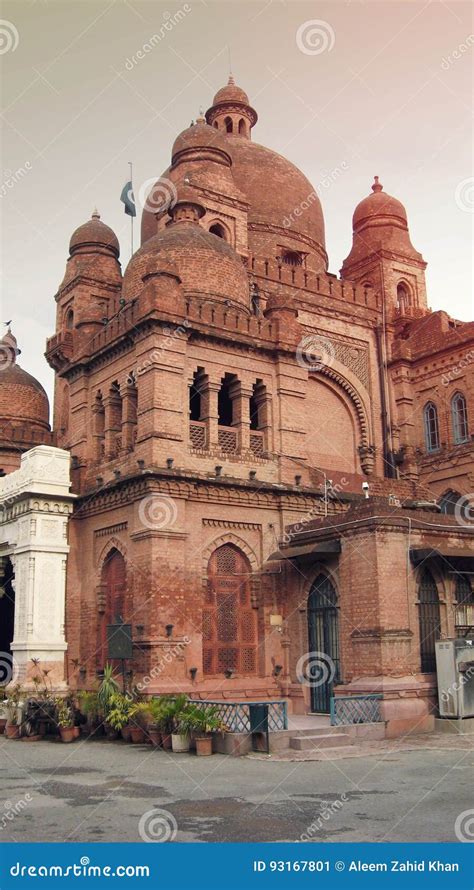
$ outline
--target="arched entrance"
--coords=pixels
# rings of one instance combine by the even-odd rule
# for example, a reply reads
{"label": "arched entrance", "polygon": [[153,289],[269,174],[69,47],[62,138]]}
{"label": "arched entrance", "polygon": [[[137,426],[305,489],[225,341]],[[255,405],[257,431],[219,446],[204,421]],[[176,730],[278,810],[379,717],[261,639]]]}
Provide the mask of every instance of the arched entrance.
{"label": "arched entrance", "polygon": [[0,658],[2,663],[0,666],[0,685],[7,685],[12,676],[12,665],[13,655],[11,647],[14,635],[15,592],[13,582],[15,577],[13,566],[11,561],[8,557],[3,563],[3,572],[0,587]]}
{"label": "arched entrance", "polygon": [[441,631],[441,625],[439,599],[436,583],[432,574],[428,569],[424,569],[420,577],[419,594],[419,624],[421,669],[422,673],[428,673],[436,671],[435,643],[439,639]]}
{"label": "arched entrance", "polygon": [[224,544],[215,551],[209,560],[208,571],[208,581],[203,610],[203,675],[221,674],[227,671],[249,675],[257,673],[257,623],[256,612],[251,606],[250,584],[251,566],[244,553],[232,544]]}
{"label": "arched entrance", "polygon": [[100,667],[104,666],[107,661],[107,646],[106,629],[108,624],[116,623],[116,621],[125,619],[124,611],[126,605],[125,601],[126,587],[126,565],[123,555],[114,547],[105,559],[102,569],[101,582],[105,600],[105,609],[101,619],[99,646],[100,654]]}
{"label": "arched entrance", "polygon": [[318,713],[329,713],[334,683],[338,681],[340,673],[337,593],[329,578],[321,573],[313,583],[308,599],[308,638],[310,655],[307,662],[309,674],[307,679],[309,683],[311,692],[311,711]]}

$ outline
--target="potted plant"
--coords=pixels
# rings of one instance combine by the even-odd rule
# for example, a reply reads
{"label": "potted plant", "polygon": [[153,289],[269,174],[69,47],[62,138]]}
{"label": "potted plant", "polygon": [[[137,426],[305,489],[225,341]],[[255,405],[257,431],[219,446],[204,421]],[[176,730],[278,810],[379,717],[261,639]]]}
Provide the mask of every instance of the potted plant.
{"label": "potted plant", "polygon": [[168,750],[172,749],[172,735],[174,728],[177,714],[184,708],[188,700],[184,693],[174,697],[167,695],[163,695],[158,699],[160,707],[157,718],[157,724],[161,733],[161,742],[163,749]]}
{"label": "potted plant", "polygon": [[149,720],[149,704],[146,702],[138,702],[133,705],[130,714],[130,734],[132,743],[134,744],[145,743],[146,737],[145,728]]}
{"label": "potted plant", "polygon": [[56,700],[56,718],[62,742],[65,743],[69,743],[74,741],[76,737],[74,729],[74,721],[72,709],[67,701],[61,697]]}
{"label": "potted plant", "polygon": [[228,729],[218,716],[218,706],[209,706],[202,708],[196,707],[194,718],[194,735],[196,746],[196,754],[199,756],[208,756],[213,754],[213,738],[212,734],[216,732],[224,732]]}
{"label": "potted plant", "polygon": [[175,703],[176,707],[175,713],[173,718],[172,741],[172,749],[174,753],[184,753],[189,751],[190,745],[190,737],[195,725],[195,714],[196,706],[187,703],[187,697],[178,696]]}
{"label": "potted plant", "polygon": [[78,693],[78,700],[81,713],[86,717],[87,727],[90,733],[94,733],[97,729],[99,724],[99,710],[98,693],[95,691],[87,691],[83,690]]}
{"label": "potted plant", "polygon": [[125,741],[129,741],[131,730],[130,722],[132,711],[134,707],[134,703],[131,698],[121,693],[117,693],[111,697],[109,704],[109,709],[107,719],[108,723],[117,733],[120,732]]}
{"label": "potted plant", "polygon": [[0,699],[0,734],[4,734],[7,721],[7,717],[8,715],[6,701],[4,694],[3,693]]}
{"label": "potted plant", "polygon": [[97,697],[100,714],[106,722],[113,698],[120,691],[119,686],[113,671],[113,667],[111,664],[107,663],[104,668],[102,679],[97,692]]}
{"label": "potted plant", "polygon": [[161,729],[165,705],[161,699],[157,698],[152,698],[149,703],[149,708],[150,722],[147,728],[148,737],[151,743],[155,747],[159,747],[162,743],[162,733]]}
{"label": "potted plant", "polygon": [[21,709],[22,689],[18,683],[8,692],[8,697],[5,703],[7,714],[7,722],[5,728],[5,734],[8,739],[19,739],[21,734],[20,724],[21,718]]}

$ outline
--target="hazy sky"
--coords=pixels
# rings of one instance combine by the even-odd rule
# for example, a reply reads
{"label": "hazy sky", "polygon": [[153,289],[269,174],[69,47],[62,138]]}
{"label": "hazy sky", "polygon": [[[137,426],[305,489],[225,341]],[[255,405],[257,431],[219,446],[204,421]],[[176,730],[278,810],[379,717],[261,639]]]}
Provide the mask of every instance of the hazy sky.
{"label": "hazy sky", "polygon": [[[1,4],[0,59],[3,68],[2,115],[2,321],[12,318],[22,352],[21,363],[51,391],[52,374],[43,357],[45,340],[55,329],[55,293],[64,273],[70,235],[98,206],[103,220],[115,229],[121,244],[123,266],[130,260],[129,222],[119,198],[132,159],[136,196],[142,183],[162,173],[169,163],[172,141],[212,100],[213,94],[227,81],[230,51],[235,79],[247,92],[260,117],[252,138],[290,158],[316,186],[337,170],[333,183],[321,190],[331,271],[337,273],[351,246],[351,218],[356,203],[369,193],[374,174],[379,174],[386,191],[400,199],[407,208],[412,242],[428,262],[428,300],[433,309],[445,308],[458,319],[470,319],[472,312],[472,244],[473,202],[471,76],[474,53],[473,5],[462,2],[365,2],[358,0],[320,3],[279,0],[159,2],[152,0],[17,0]],[[136,55],[155,33],[164,35],[141,61]]]}

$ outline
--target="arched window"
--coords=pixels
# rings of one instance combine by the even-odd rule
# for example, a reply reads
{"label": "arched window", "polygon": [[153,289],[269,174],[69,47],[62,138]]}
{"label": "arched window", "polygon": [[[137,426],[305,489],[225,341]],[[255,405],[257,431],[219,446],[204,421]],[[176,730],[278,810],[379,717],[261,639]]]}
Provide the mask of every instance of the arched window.
{"label": "arched window", "polygon": [[230,117],[226,117],[224,121],[225,128],[227,133],[232,133],[233,131],[233,123],[231,118]]}
{"label": "arched window", "polygon": [[125,621],[126,615],[126,565],[123,556],[116,548],[112,548],[104,561],[101,574],[101,588],[103,600],[103,609],[99,633],[99,641],[100,667],[104,666],[107,661],[107,625]]}
{"label": "arched window", "polygon": [[218,424],[220,428],[218,432],[218,438],[219,446],[223,452],[231,453],[235,453],[238,447],[237,436],[237,430],[234,426],[236,419],[236,401],[239,394],[239,381],[235,374],[226,373],[222,381],[218,396]]}
{"label": "arched window", "polygon": [[411,293],[408,287],[404,282],[400,282],[397,286],[397,308],[401,309],[402,311],[411,305]]}
{"label": "arched window", "polygon": [[435,646],[435,641],[440,638],[441,626],[439,600],[437,587],[431,571],[425,568],[421,574],[418,594],[419,604],[419,625],[421,673],[429,673],[436,671]]}
{"label": "arched window", "polygon": [[223,225],[217,222],[211,225],[209,229],[209,232],[224,240],[228,241],[226,231]]}
{"label": "arched window", "polygon": [[439,430],[437,409],[433,402],[428,402],[424,408],[424,418],[425,440],[426,448],[428,452],[432,452],[438,450],[440,446],[439,437]]}
{"label": "arched window", "polygon": [[203,610],[203,675],[214,675],[230,671],[243,675],[255,675],[257,671],[257,622],[256,611],[252,608],[250,587],[251,567],[244,553],[232,544],[225,544],[214,551],[209,562],[207,588]]}
{"label": "arched window", "polygon": [[474,591],[471,581],[470,576],[461,574],[456,575],[455,594],[456,605],[455,610],[455,624],[457,635],[465,634],[466,629],[472,627],[474,623]]}
{"label": "arched window", "polygon": [[449,489],[442,495],[438,503],[442,513],[449,515],[454,515],[457,502],[461,499],[461,494],[455,490]]}
{"label": "arched window", "polygon": [[66,312],[65,321],[65,325],[67,330],[72,330],[74,325],[74,313],[72,308],[71,308]]}
{"label": "arched window", "polygon": [[451,403],[451,407],[453,434],[455,444],[460,444],[468,441],[468,432],[467,409],[466,400],[463,394],[459,392],[453,396]]}
{"label": "arched window", "polygon": [[105,408],[103,402],[102,392],[99,390],[96,395],[93,407],[93,433],[95,441],[95,456],[97,461],[99,461],[104,457],[105,449],[105,440],[104,436],[105,426]]}
{"label": "arched window", "polygon": [[301,266],[303,262],[302,254],[296,251],[291,251],[287,250],[282,252],[281,259],[284,264],[294,267]]}
{"label": "arched window", "polygon": [[245,120],[241,118],[239,121],[238,129],[239,135],[246,135],[246,125]]}
{"label": "arched window", "polygon": [[311,696],[311,711],[316,712],[328,713],[330,709],[330,700],[333,693],[333,684],[339,680],[340,672],[338,618],[338,599],[336,591],[329,578],[325,574],[320,574],[313,583],[308,598],[308,645],[311,656],[308,661],[310,675],[306,678],[310,684]]}
{"label": "arched window", "polygon": [[189,390],[189,409],[190,431],[190,439],[191,447],[202,449],[206,448],[207,442],[207,430],[205,420],[208,414],[209,384],[209,380],[203,368],[198,368],[193,375],[193,380]]}

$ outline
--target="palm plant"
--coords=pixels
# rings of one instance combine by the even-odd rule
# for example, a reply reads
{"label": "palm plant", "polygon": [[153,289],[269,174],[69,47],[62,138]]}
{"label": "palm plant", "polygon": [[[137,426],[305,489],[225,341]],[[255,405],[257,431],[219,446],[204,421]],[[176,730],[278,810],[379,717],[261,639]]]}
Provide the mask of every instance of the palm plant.
{"label": "palm plant", "polygon": [[103,717],[107,718],[108,713],[113,696],[119,693],[119,685],[113,672],[113,666],[108,663],[104,666],[103,676],[97,693],[97,697],[100,711]]}

